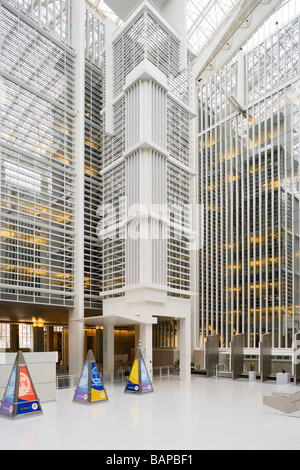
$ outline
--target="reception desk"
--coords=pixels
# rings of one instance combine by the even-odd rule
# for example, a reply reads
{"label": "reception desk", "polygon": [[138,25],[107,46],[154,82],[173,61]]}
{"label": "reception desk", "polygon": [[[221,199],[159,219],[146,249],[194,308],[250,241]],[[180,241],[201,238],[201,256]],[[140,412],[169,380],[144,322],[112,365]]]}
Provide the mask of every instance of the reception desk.
{"label": "reception desk", "polygon": [[[37,395],[41,402],[56,401],[56,364],[58,360],[58,352],[40,353],[35,353],[24,353],[24,357],[33,383],[36,390]],[[2,400],[5,392],[16,357],[17,353],[0,353],[0,401]]]}

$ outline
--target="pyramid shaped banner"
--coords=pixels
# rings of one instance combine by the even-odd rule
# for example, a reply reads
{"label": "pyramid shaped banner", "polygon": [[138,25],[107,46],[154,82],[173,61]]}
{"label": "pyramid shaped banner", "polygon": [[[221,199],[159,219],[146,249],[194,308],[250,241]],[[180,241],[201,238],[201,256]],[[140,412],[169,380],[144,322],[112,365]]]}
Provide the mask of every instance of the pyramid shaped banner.
{"label": "pyramid shaped banner", "polygon": [[142,353],[140,347],[138,347],[136,357],[132,367],[128,382],[125,388],[125,392],[132,393],[137,393],[137,394],[153,392],[153,386],[148,373]]}
{"label": "pyramid shaped banner", "polygon": [[11,418],[15,418],[25,416],[42,413],[41,406],[28,370],[24,356],[22,352],[18,352],[3,399],[0,406],[0,415]]}
{"label": "pyramid shaped banner", "polygon": [[108,400],[107,394],[99,375],[94,356],[91,350],[88,353],[82,372],[79,383],[74,395],[73,401],[86,404],[90,404],[100,402],[104,402]]}

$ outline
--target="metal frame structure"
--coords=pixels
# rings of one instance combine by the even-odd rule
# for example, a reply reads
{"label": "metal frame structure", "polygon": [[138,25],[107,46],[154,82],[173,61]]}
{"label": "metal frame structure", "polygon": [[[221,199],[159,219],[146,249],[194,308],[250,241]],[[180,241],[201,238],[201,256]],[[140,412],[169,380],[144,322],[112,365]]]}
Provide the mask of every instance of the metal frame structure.
{"label": "metal frame structure", "polygon": [[[227,349],[234,334],[247,334],[247,348],[257,349],[263,333],[272,333],[272,353],[291,350],[295,332],[299,330],[299,75],[299,30],[300,18],[298,17],[252,49],[240,53],[232,63],[199,87],[199,137],[200,203],[205,205],[204,235],[206,243],[200,257],[200,335],[220,334],[220,347]],[[232,97],[241,105],[241,109],[235,106]]]}
{"label": "metal frame structure", "polygon": [[206,0],[200,2],[196,0],[187,0],[188,33],[189,44],[194,55],[198,57],[208,44],[216,37],[223,25],[227,23],[240,7],[243,3],[243,0],[228,0],[224,1],[214,0]]}
{"label": "metal frame structure", "polygon": [[[68,306],[73,306],[73,284],[74,274],[73,257],[74,163],[74,67],[74,50],[67,44],[68,16],[64,20],[67,7],[66,2],[47,2],[48,7],[35,9],[32,2],[23,3],[0,1],[1,41],[1,142],[1,300]],[[55,11],[55,22],[51,27],[47,20]],[[44,19],[50,29],[43,31]]]}

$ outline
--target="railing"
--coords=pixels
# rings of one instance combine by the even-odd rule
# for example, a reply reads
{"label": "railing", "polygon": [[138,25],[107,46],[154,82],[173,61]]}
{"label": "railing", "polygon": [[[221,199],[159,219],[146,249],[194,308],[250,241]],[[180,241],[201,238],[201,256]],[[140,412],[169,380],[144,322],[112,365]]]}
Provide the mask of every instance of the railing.
{"label": "railing", "polygon": [[[78,386],[80,375],[57,375],[56,380],[56,389],[58,390],[72,388],[70,389],[74,389]],[[113,383],[118,383],[125,384],[128,378],[125,374],[125,370],[112,373],[101,373],[100,376],[101,379],[104,384]],[[174,366],[166,366],[164,367],[157,367],[153,368],[153,377],[157,378],[160,377],[165,377],[173,375],[177,375],[176,370]]]}
{"label": "railing", "polygon": [[60,375],[56,376],[56,388],[57,390],[64,389],[69,389],[67,388],[75,389],[75,387],[77,387],[80,377],[79,375]]}
{"label": "railing", "polygon": [[[80,376],[81,375],[58,375],[56,378],[56,386],[57,390],[62,389],[72,388],[76,388],[79,382]],[[103,383],[124,383],[126,382],[126,378],[124,372],[116,372],[114,373],[106,373],[100,374],[100,377]]]}
{"label": "railing", "polygon": [[154,367],[153,370],[153,377],[162,377],[174,375],[178,375],[178,369],[177,369],[173,366],[162,366],[158,367]]}
{"label": "railing", "polygon": [[220,376],[217,374],[221,373],[225,374],[229,374],[230,371],[229,370],[228,366],[224,363],[218,363],[220,364],[216,364],[214,368],[215,370],[215,375],[216,377]]}

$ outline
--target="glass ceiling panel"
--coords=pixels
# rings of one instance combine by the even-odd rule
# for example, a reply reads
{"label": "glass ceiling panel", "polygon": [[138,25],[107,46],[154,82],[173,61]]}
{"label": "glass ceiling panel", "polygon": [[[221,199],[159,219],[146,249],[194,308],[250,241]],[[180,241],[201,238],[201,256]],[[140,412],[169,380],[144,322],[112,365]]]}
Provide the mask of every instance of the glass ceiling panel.
{"label": "glass ceiling panel", "polygon": [[187,19],[188,37],[191,49],[198,56],[199,54],[209,41],[213,38],[224,23],[236,10],[238,6],[242,3],[242,0],[187,0]]}
{"label": "glass ceiling panel", "polygon": [[[188,36],[190,47],[193,53],[198,56],[202,50],[223,24],[233,13],[242,0],[187,0],[187,22]],[[122,22],[106,4],[104,0],[87,0],[88,5],[89,4],[103,16],[109,18],[118,25],[122,24]]]}
{"label": "glass ceiling panel", "polygon": [[[237,10],[244,0],[186,0],[187,4],[187,24],[188,38],[191,51],[198,57],[211,39],[213,39],[220,29],[230,18]],[[122,22],[106,4],[104,0],[86,0],[89,5],[96,10],[101,16],[110,18],[118,27]],[[287,0],[283,1],[283,4],[290,2]],[[119,0],[122,2],[127,0]]]}
{"label": "glass ceiling panel", "polygon": [[[101,16],[111,19],[114,23],[118,25],[122,24],[122,22],[114,12],[108,7],[104,1],[105,0],[86,0],[89,5],[99,12]],[[127,1],[125,0],[120,0],[123,1]]]}

